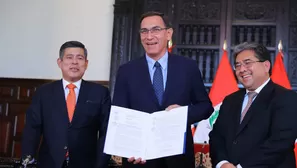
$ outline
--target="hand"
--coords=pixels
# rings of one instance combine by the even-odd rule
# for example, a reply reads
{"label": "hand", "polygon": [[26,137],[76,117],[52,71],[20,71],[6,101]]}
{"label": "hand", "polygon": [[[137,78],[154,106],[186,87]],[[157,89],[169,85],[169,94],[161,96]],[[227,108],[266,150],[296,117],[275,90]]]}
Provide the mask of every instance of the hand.
{"label": "hand", "polygon": [[237,167],[232,164],[230,163],[225,163],[220,167],[223,168],[235,168]]}
{"label": "hand", "polygon": [[132,157],[128,159],[128,162],[132,163],[133,161],[133,164],[145,164],[146,162],[146,161],[141,159],[141,158],[136,159],[133,157]]}
{"label": "hand", "polygon": [[33,159],[31,155],[28,155],[28,157],[27,155],[25,159],[22,159],[22,165],[26,168],[27,165],[34,163],[35,159],[34,161],[34,157]]}
{"label": "hand", "polygon": [[180,105],[175,104],[173,105],[168,106],[168,107],[164,110],[169,111],[172,109],[180,107]]}

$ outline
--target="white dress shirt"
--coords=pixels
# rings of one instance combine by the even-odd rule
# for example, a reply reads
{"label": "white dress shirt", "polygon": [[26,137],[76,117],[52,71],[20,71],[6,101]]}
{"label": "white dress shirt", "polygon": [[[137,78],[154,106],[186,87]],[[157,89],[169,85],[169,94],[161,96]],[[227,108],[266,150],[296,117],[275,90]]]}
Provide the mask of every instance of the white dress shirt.
{"label": "white dress shirt", "polygon": [[[157,61],[160,63],[162,71],[163,81],[164,90],[165,90],[167,79],[167,75],[168,59],[168,52],[165,52],[164,56],[163,56]],[[148,56],[147,54],[146,57],[146,58],[148,66],[151,82],[153,83],[153,76],[156,69],[154,66],[156,61]]]}
{"label": "white dress shirt", "polygon": [[[78,99],[79,92],[81,85],[82,80],[81,79],[78,81],[71,84],[74,84],[76,87],[74,89],[76,97],[76,103]],[[67,100],[67,97],[69,93],[69,89],[68,89],[67,85],[70,84],[69,82],[64,79],[62,79],[64,92],[65,96],[65,100]]]}

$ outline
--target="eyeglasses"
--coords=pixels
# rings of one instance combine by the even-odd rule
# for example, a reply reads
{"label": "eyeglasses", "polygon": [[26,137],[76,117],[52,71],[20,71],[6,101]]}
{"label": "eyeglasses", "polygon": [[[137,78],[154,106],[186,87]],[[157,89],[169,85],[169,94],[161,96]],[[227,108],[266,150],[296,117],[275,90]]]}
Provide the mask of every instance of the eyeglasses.
{"label": "eyeglasses", "polygon": [[254,63],[259,62],[265,62],[263,61],[246,60],[243,60],[243,62],[241,63],[235,63],[235,65],[234,66],[236,71],[239,71],[241,69],[241,65],[242,66],[246,68],[251,68],[252,67]]}
{"label": "eyeglasses", "polygon": [[159,33],[163,30],[165,30],[170,29],[166,27],[164,28],[158,27],[154,27],[150,29],[144,28],[140,29],[139,31],[141,35],[147,35],[149,32],[153,35],[155,35]]}

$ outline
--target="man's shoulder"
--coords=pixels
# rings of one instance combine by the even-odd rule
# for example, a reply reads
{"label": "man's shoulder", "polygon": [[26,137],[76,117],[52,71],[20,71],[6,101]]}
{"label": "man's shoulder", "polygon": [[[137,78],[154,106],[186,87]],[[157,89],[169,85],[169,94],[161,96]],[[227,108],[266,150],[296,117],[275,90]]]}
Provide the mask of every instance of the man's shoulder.
{"label": "man's shoulder", "polygon": [[198,66],[196,61],[188,57],[183,56],[174,54],[170,54],[168,59],[168,65],[169,63],[172,67],[173,66],[178,69],[182,69],[186,71],[185,72],[189,73],[193,72],[197,72],[197,70],[199,70]]}
{"label": "man's shoulder", "polygon": [[48,95],[50,95],[54,93],[54,91],[56,91],[60,86],[62,89],[62,80],[53,80],[53,81],[45,83],[37,87],[34,93],[35,96]]}
{"label": "man's shoulder", "polygon": [[102,84],[95,82],[91,81],[87,81],[83,80],[82,83],[83,86],[84,84],[87,88],[94,89],[107,90],[109,89]]}
{"label": "man's shoulder", "polygon": [[169,57],[174,60],[176,61],[188,63],[195,63],[196,61],[188,57],[183,56],[174,54],[170,54]]}
{"label": "man's shoulder", "polygon": [[53,80],[53,81],[43,84],[38,87],[37,86],[37,90],[48,90],[52,88],[57,86],[61,86],[62,84],[62,80]]}
{"label": "man's shoulder", "polygon": [[[197,65],[196,61],[184,56],[173,54],[169,54],[168,57],[168,63],[174,63],[172,64],[188,67],[197,67]],[[128,71],[135,71],[133,70],[138,69],[142,66],[146,65],[146,60],[144,56],[141,57],[137,58],[136,58],[120,66],[120,70],[125,72]]]}
{"label": "man's shoulder", "polygon": [[120,68],[120,69],[125,70],[133,69],[136,68],[144,63],[145,59],[144,55],[143,57],[139,57],[129,61],[128,62],[121,65]]}
{"label": "man's shoulder", "polygon": [[245,88],[243,88],[239,89],[239,90],[234,92],[230,94],[225,97],[225,100],[230,100],[239,99],[237,98],[241,96],[244,95],[245,91]]}
{"label": "man's shoulder", "polygon": [[278,98],[284,97],[285,98],[291,98],[289,97],[297,99],[297,93],[294,91],[290,89],[288,89],[275,83],[273,83],[274,89],[274,94],[275,92],[274,96]]}

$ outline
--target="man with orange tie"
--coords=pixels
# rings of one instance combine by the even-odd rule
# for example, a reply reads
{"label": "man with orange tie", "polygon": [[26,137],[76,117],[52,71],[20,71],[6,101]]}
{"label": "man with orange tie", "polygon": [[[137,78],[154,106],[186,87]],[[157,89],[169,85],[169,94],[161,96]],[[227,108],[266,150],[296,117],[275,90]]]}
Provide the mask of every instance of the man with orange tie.
{"label": "man with orange tie", "polygon": [[[60,168],[64,167],[75,168],[106,168],[110,157],[104,154],[103,150],[108,120],[110,108],[110,95],[108,89],[100,85],[82,80],[83,76],[88,64],[87,55],[87,50],[83,44],[77,41],[68,41],[61,46],[59,56],[57,63],[62,72],[63,79],[61,80],[46,84],[37,89],[33,98],[32,103],[28,109],[26,115],[26,122],[22,139],[22,156],[23,160],[29,161],[35,158],[37,159],[38,167],[47,168]],[[36,155],[38,147],[39,147],[38,155]]]}

